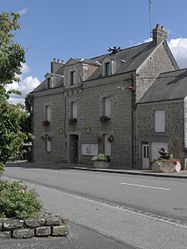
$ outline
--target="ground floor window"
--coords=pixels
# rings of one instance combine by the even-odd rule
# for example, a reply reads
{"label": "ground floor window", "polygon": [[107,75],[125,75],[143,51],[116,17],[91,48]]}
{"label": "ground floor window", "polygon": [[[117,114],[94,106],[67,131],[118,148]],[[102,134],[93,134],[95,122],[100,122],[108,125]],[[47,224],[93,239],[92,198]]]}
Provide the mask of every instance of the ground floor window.
{"label": "ground floor window", "polygon": [[105,154],[110,156],[111,154],[111,142],[109,140],[109,136],[111,135],[105,134],[103,136],[103,151]]}

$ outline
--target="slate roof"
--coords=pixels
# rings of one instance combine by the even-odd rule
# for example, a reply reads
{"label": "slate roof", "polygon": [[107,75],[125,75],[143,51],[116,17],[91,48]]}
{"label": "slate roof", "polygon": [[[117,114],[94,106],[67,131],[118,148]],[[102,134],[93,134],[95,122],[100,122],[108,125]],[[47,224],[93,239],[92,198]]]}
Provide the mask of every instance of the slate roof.
{"label": "slate roof", "polygon": [[169,72],[161,73],[157,79],[155,80],[153,84],[147,91],[139,102],[141,103],[162,101],[176,99],[183,99],[186,95],[187,97],[187,68],[183,69],[182,69]]}
{"label": "slate roof", "polygon": [[[119,61],[124,60],[125,60],[125,63],[121,63],[121,65],[118,69],[115,74],[124,73],[136,70],[145,60],[153,51],[156,47],[153,43],[154,42],[148,42],[150,43],[145,43],[132,47],[120,50],[120,51],[113,55],[111,54],[107,54],[100,56],[92,58],[91,59],[99,62],[102,63],[103,59],[107,57],[111,57],[111,58],[119,60]],[[90,80],[97,79],[101,77],[102,77],[102,67],[98,67],[98,69],[87,79]]]}
{"label": "slate roof", "polygon": [[[89,77],[86,81],[102,78],[102,67],[101,65],[103,60],[108,57],[117,61],[118,63],[117,70],[114,74],[126,73],[128,72],[137,70],[146,59],[150,56],[153,51],[157,49],[158,45],[157,47],[153,42],[147,42],[149,43],[144,43],[139,45],[123,49],[121,49],[116,53],[115,54],[109,53],[99,56],[87,59],[83,58],[81,59],[75,58],[71,58],[67,61],[63,67],[59,68],[59,70],[55,73],[62,75],[66,66],[71,60],[75,63],[84,63],[91,64],[97,66],[97,69]],[[176,62],[168,46],[166,41],[163,41],[163,44],[166,51],[176,69],[178,69],[177,63]],[[33,92],[42,90],[46,89],[45,84],[46,84],[46,80],[44,80]],[[58,81],[58,84],[53,87],[56,87],[63,86],[63,82],[62,81],[60,85]],[[126,62],[122,62],[123,59]]]}

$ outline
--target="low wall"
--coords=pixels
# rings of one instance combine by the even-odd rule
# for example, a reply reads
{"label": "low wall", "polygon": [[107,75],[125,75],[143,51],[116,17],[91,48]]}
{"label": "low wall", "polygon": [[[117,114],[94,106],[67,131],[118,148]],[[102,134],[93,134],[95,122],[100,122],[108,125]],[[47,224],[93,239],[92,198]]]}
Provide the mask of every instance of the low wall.
{"label": "low wall", "polygon": [[11,238],[24,239],[33,237],[37,237],[58,236],[64,236],[68,235],[69,231],[69,227],[67,223],[68,222],[67,220],[60,217],[54,216],[56,217],[47,217],[43,218],[28,219],[20,220],[18,219],[0,218],[0,238],[8,239]]}

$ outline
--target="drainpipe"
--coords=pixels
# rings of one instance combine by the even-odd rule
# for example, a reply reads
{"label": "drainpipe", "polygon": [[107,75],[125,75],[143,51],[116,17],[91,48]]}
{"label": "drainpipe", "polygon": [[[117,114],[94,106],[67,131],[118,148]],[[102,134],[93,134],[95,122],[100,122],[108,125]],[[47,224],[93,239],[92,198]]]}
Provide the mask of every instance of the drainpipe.
{"label": "drainpipe", "polygon": [[[131,130],[132,128],[131,137],[131,143],[132,149],[131,147],[132,153],[132,167],[133,169],[135,165],[133,164],[135,163],[134,156],[135,155],[134,152],[134,126],[135,128],[134,123],[134,111],[136,107],[135,100],[135,93],[136,92],[132,91],[131,98]],[[135,76],[131,75],[132,88],[136,87],[135,86],[134,82],[135,80],[134,81],[134,77]]]}

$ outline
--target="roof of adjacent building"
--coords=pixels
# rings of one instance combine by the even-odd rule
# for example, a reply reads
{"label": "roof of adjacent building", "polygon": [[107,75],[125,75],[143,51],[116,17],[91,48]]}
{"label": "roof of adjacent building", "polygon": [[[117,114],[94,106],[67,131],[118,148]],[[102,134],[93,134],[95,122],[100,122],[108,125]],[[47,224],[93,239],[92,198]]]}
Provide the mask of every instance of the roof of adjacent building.
{"label": "roof of adjacent building", "polygon": [[182,99],[187,96],[187,68],[183,69],[161,73],[157,79],[156,79],[152,85],[146,92],[142,98],[139,102],[141,103],[154,102],[169,100],[176,99]]}

